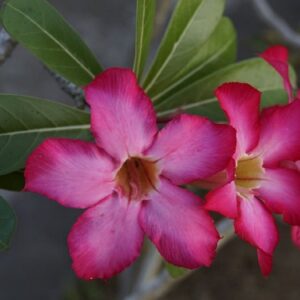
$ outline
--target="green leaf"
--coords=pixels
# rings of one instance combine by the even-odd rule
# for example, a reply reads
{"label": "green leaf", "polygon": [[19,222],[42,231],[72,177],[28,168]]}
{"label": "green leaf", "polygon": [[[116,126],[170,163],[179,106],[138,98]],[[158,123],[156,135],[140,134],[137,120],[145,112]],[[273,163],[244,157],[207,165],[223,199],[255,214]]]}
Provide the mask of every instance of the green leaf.
{"label": "green leaf", "polygon": [[24,180],[24,175],[22,171],[18,171],[4,175],[1,175],[0,178],[0,189],[8,190],[13,191],[20,191],[23,189],[25,181]]}
{"label": "green leaf", "polygon": [[176,75],[198,52],[214,30],[222,16],[224,5],[224,0],[180,0],[176,7],[153,64],[145,80],[143,85],[148,94],[152,97],[167,87]]}
{"label": "green leaf", "polygon": [[90,139],[89,126],[90,128],[90,117],[88,113],[84,112],[62,104],[45,100],[28,97],[12,95],[0,95],[0,175],[8,174],[23,168],[28,155],[32,152],[32,150],[46,138],[51,137],[59,137],[85,139]]}
{"label": "green leaf", "polygon": [[5,200],[1,197],[0,198],[0,250],[5,250],[9,247],[11,239],[16,227],[16,218],[15,214],[13,210]]}
{"label": "green leaf", "polygon": [[217,70],[235,62],[236,58],[236,33],[231,21],[227,18],[223,17],[216,28],[209,38],[194,57],[175,75],[173,83],[159,93],[152,97],[152,100],[159,102],[194,82],[207,75]]}
{"label": "green leaf", "polygon": [[91,52],[78,35],[66,22],[60,14],[45,0],[8,0],[4,2],[1,12],[1,19],[4,27],[17,41],[27,48],[51,69],[76,84],[82,86],[87,84],[92,81],[95,75],[101,72],[101,68],[96,59]]}
{"label": "green leaf", "polygon": [[176,278],[178,278],[184,276],[186,273],[187,275],[188,270],[180,267],[178,267],[168,263],[165,263],[165,266],[168,272],[171,276],[171,277]]}
{"label": "green leaf", "polygon": [[274,90],[266,92],[263,93],[262,97],[261,108],[264,108],[275,105],[280,105],[287,104],[288,102],[288,96],[285,90],[282,88],[283,89]]}
{"label": "green leaf", "polygon": [[148,54],[151,40],[154,21],[155,14],[156,0],[137,0],[136,23],[136,31],[135,50],[134,66],[133,68],[139,80],[141,78]]}
{"label": "green leaf", "polygon": [[[252,85],[262,92],[268,92],[282,89],[282,79],[273,68],[272,68],[260,58],[254,58],[230,65],[203,78],[182,89],[160,102],[156,102],[156,108],[160,116],[164,116],[172,114],[179,110],[184,110],[193,113],[206,115],[216,120],[221,118],[218,111],[218,105],[214,96],[214,90],[221,84],[225,82],[245,82]],[[295,74],[291,69],[291,78],[294,85],[296,80]]]}
{"label": "green leaf", "polygon": [[[184,108],[185,112],[192,114],[197,114],[211,119],[215,121],[223,121],[221,122],[228,121],[216,98],[211,98],[213,99],[209,99],[207,103],[203,102],[197,103],[193,106],[192,105],[185,109]],[[275,90],[265,91],[262,95],[261,108],[265,108],[270,106],[284,104],[288,103],[288,98],[285,90]],[[166,114],[159,114],[160,116],[164,116]],[[199,105],[201,103],[204,105]]]}

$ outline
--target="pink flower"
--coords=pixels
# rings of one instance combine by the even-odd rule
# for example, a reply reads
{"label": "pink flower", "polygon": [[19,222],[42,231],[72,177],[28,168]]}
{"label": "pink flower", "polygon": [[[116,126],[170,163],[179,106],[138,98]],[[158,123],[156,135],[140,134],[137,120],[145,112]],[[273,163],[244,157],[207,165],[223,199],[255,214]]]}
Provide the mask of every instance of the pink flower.
{"label": "pink flower", "polygon": [[86,98],[91,108],[91,127],[96,143],[65,139],[50,139],[44,142],[33,152],[28,160],[25,171],[26,183],[25,190],[39,193],[55,200],[64,206],[87,209],[79,218],[69,234],[68,243],[74,269],[78,276],[85,279],[100,278],[108,278],[121,271],[132,263],[141,252],[144,234],[154,243],[163,257],[172,264],[192,269],[211,265],[219,237],[212,220],[204,209],[200,199],[190,192],[178,186],[212,175],[225,167],[233,154],[235,147],[235,131],[227,125],[218,125],[198,116],[180,115],[167,124],[162,130],[158,131],[154,109],[150,100],[138,85],[134,74],[128,69],[109,69],[101,74],[85,88]]}
{"label": "pink flower", "polygon": [[284,87],[286,90],[288,94],[289,102],[292,102],[294,99],[294,95],[292,85],[289,76],[288,52],[287,48],[284,47],[280,45],[276,45],[278,46],[273,46],[264,51],[260,56],[276,70],[282,78],[283,80]]}
{"label": "pink flower", "polygon": [[[288,95],[289,101],[290,103],[296,99],[300,99],[300,90],[295,97],[293,90],[289,75],[288,52],[287,48],[282,46],[278,45],[277,46],[273,46],[269,48],[261,54],[261,57],[273,67],[279,74],[283,80],[284,87]],[[296,246],[300,249],[300,226],[292,226],[291,231],[291,236],[293,241]],[[292,162],[294,161],[286,161],[281,164],[288,168],[300,171],[300,161]]]}
{"label": "pink flower", "polygon": [[294,170],[288,169],[281,166],[282,161],[300,159],[300,99],[284,106],[276,106],[265,109],[260,115],[260,92],[247,84],[237,83],[227,83],[217,89],[216,94],[222,108],[228,116],[229,122],[237,131],[237,145],[234,157],[235,163],[229,166],[229,173],[233,174],[232,178],[224,185],[208,194],[206,208],[220,213],[227,217],[234,219],[235,232],[242,238],[257,249],[258,260],[262,273],[266,276],[270,273],[272,266],[272,254],[278,242],[278,231],[271,213],[282,214],[285,222],[294,225],[300,225],[300,174]]}

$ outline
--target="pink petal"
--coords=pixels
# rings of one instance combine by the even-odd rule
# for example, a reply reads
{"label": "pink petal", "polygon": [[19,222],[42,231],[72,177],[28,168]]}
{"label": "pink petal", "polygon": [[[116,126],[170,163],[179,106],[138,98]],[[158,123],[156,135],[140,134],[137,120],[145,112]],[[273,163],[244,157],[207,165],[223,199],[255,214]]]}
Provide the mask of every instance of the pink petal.
{"label": "pink petal", "polygon": [[300,159],[300,124],[299,120],[300,112],[300,100],[296,100],[289,104],[282,106],[276,106],[265,109],[262,114],[261,121],[261,127],[260,140],[257,147],[253,152],[255,152],[262,156],[264,160],[264,166],[275,166],[284,160],[296,160]]}
{"label": "pink petal", "polygon": [[294,164],[294,168],[291,168],[299,171],[300,171],[300,161],[299,160],[295,162],[293,162]]}
{"label": "pink petal", "polygon": [[138,155],[151,144],[154,136],[157,130],[155,113],[151,101],[138,85],[137,80],[133,72],[128,69],[113,68],[105,71],[96,77],[96,79],[84,89],[87,101],[91,107],[91,124],[93,133],[99,146],[103,148],[111,155],[123,162],[129,155],[134,156]]}
{"label": "pink petal", "polygon": [[73,268],[79,278],[88,279],[93,279],[98,278],[105,279],[109,278],[125,269],[139,256],[143,241],[143,233],[138,223],[138,215],[141,207],[139,202],[129,202],[125,199],[119,198],[115,195],[106,199],[83,213],[72,228],[68,238],[69,251],[73,261]]}
{"label": "pink petal", "polygon": [[66,139],[48,139],[35,149],[29,158],[26,165],[25,174],[26,183],[25,190],[42,194],[56,201],[65,206],[77,208],[86,208],[96,203],[111,193],[114,187],[113,176],[114,164],[110,157],[96,147],[93,143],[76,140]]}
{"label": "pink petal", "polygon": [[217,189],[213,190],[206,195],[206,199],[205,208],[211,211],[214,211],[219,213],[229,218],[236,218],[237,216],[237,194],[234,181],[231,182]]}
{"label": "pink petal", "polygon": [[225,83],[216,89],[216,95],[220,102],[222,109],[224,110],[228,117],[230,125],[236,129],[237,133],[237,155],[240,156],[250,151],[257,144],[259,136],[259,110],[261,93],[251,86],[243,83]]}
{"label": "pink petal", "polygon": [[294,96],[293,95],[293,90],[289,77],[289,72],[288,53],[288,49],[283,46],[277,45],[279,46],[273,46],[264,51],[260,56],[274,68],[279,74],[282,78],[283,80],[284,86],[288,94],[290,103],[292,101],[293,101]]}
{"label": "pink petal", "polygon": [[288,161],[283,161],[280,163],[280,167],[289,168],[287,169],[298,170],[299,172],[299,168],[300,164],[299,166],[300,161],[294,162],[295,161],[290,161],[286,160]]}
{"label": "pink petal", "polygon": [[258,262],[262,273],[266,278],[271,272],[272,270],[272,255],[270,255],[259,249],[257,249]]}
{"label": "pink petal", "polygon": [[195,185],[202,189],[209,190],[215,189],[220,187],[234,180],[235,174],[235,160],[231,159],[225,169],[217,173],[212,176],[199,180],[193,182],[192,185]]}
{"label": "pink petal", "polygon": [[300,225],[300,175],[298,171],[282,168],[276,169],[265,169],[265,173],[264,178],[258,191],[260,198],[264,200],[269,209],[275,213],[282,214],[285,221],[290,224],[295,225]]}
{"label": "pink petal", "polygon": [[163,257],[169,262],[175,265],[192,269],[197,268],[203,265],[208,266],[211,264],[214,257],[219,236],[210,217],[201,205],[200,199],[190,192],[175,186],[163,178],[158,191],[151,196],[151,200],[145,201],[140,216],[140,223],[146,234],[156,246]]}
{"label": "pink petal", "polygon": [[291,231],[291,236],[292,240],[296,247],[298,247],[300,251],[300,226],[292,226]]}
{"label": "pink petal", "polygon": [[234,224],[236,233],[240,236],[240,238],[246,241],[255,247],[261,250],[267,254],[271,256],[278,242],[278,231],[273,218],[271,214],[260,201],[253,196],[249,195],[248,194],[248,198],[240,198],[239,205],[239,212],[238,216],[235,220]]}
{"label": "pink petal", "polygon": [[160,131],[154,143],[145,154],[158,161],[163,175],[169,178],[174,184],[179,184],[187,183],[192,181],[210,176],[224,169],[232,156],[235,149],[235,133],[233,129],[227,125],[217,125],[206,119],[198,116],[188,115],[183,114],[178,116],[168,123],[167,126]]}

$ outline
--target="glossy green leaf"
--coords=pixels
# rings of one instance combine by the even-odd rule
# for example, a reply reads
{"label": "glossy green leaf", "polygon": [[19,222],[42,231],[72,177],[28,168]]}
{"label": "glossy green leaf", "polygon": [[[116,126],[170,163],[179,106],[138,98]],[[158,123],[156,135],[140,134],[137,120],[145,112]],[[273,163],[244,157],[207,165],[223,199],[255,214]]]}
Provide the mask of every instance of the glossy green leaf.
{"label": "glossy green leaf", "polygon": [[280,105],[287,104],[288,102],[288,96],[285,90],[283,88],[281,89],[269,91],[263,93],[262,96],[261,108],[264,108],[269,107],[275,105]]}
{"label": "glossy green leaf", "polygon": [[70,107],[59,103],[34,98],[12,95],[0,95],[0,175],[8,174],[23,168],[27,157],[36,146],[48,137],[60,137],[71,138],[90,139],[89,126],[90,128],[90,118],[88,113]]}
{"label": "glossy green leaf", "polygon": [[171,277],[176,278],[178,278],[184,276],[186,273],[187,275],[188,270],[184,268],[178,267],[168,263],[165,263],[165,266],[168,272],[171,276]]}
{"label": "glossy green leaf", "polygon": [[[260,58],[254,58],[230,65],[205,77],[198,80],[185,88],[180,90],[162,101],[156,103],[156,109],[160,112],[160,116],[163,116],[172,114],[179,110],[183,110],[199,114],[208,115],[214,119],[220,119],[219,113],[214,95],[214,90],[221,84],[225,82],[245,82],[252,85],[262,92],[269,92],[282,89],[282,80],[278,73]],[[291,78],[294,85],[295,83],[295,74],[291,69]]]}
{"label": "glossy green leaf", "polygon": [[221,20],[216,28],[209,38],[194,57],[175,75],[173,83],[159,93],[152,97],[152,101],[161,101],[180,90],[203,77],[217,70],[235,62],[236,58],[236,33],[232,23],[229,19],[224,17]]}
{"label": "glossy green leaf", "polygon": [[137,0],[136,19],[136,32],[135,49],[134,70],[139,80],[141,76],[145,65],[149,50],[151,40],[155,14],[156,0]]}
{"label": "glossy green leaf", "polygon": [[27,48],[41,60],[46,65],[51,69],[76,84],[82,86],[87,84],[92,81],[95,75],[101,72],[101,68],[94,56],[75,31],[70,27],[59,13],[45,0],[6,0],[1,10],[1,19],[4,27],[17,41]]}
{"label": "glossy green leaf", "polygon": [[13,191],[20,191],[23,189],[25,181],[24,180],[24,175],[22,171],[18,171],[4,175],[1,175],[0,178],[0,189],[8,190]]}
{"label": "glossy green leaf", "polygon": [[1,197],[0,198],[0,250],[6,250],[10,245],[11,238],[15,230],[16,226],[16,218],[15,214],[13,210],[7,202]]}
{"label": "glossy green leaf", "polygon": [[[203,105],[197,105],[198,103],[185,109],[184,108],[185,112],[192,114],[197,114],[211,119],[211,120],[224,122],[228,120],[227,119],[216,98],[211,98],[213,99],[209,99],[207,103],[203,103]],[[261,108],[265,108],[270,106],[284,104],[288,103],[288,98],[285,90],[275,90],[265,91],[262,95]]]}
{"label": "glossy green leaf", "polygon": [[143,86],[150,96],[153,96],[166,88],[172,81],[174,77],[198,52],[210,36],[221,19],[224,7],[224,0],[179,0],[174,12],[155,59],[151,68],[144,82]]}

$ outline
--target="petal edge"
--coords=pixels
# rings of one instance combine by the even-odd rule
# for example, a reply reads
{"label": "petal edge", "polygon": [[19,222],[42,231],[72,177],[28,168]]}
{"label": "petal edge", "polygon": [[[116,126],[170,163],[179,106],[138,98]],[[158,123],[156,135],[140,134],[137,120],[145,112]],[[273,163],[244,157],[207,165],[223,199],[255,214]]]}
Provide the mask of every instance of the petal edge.
{"label": "petal edge", "polygon": [[73,261],[72,266],[77,276],[83,279],[89,280],[98,278],[103,279],[107,279],[120,272],[133,263],[134,260],[139,256],[143,242],[143,233],[138,223],[138,217],[140,206],[135,204],[133,205],[128,204],[127,200],[116,197],[109,197],[100,203],[84,212],[73,226],[69,234],[68,239],[69,251]]}

